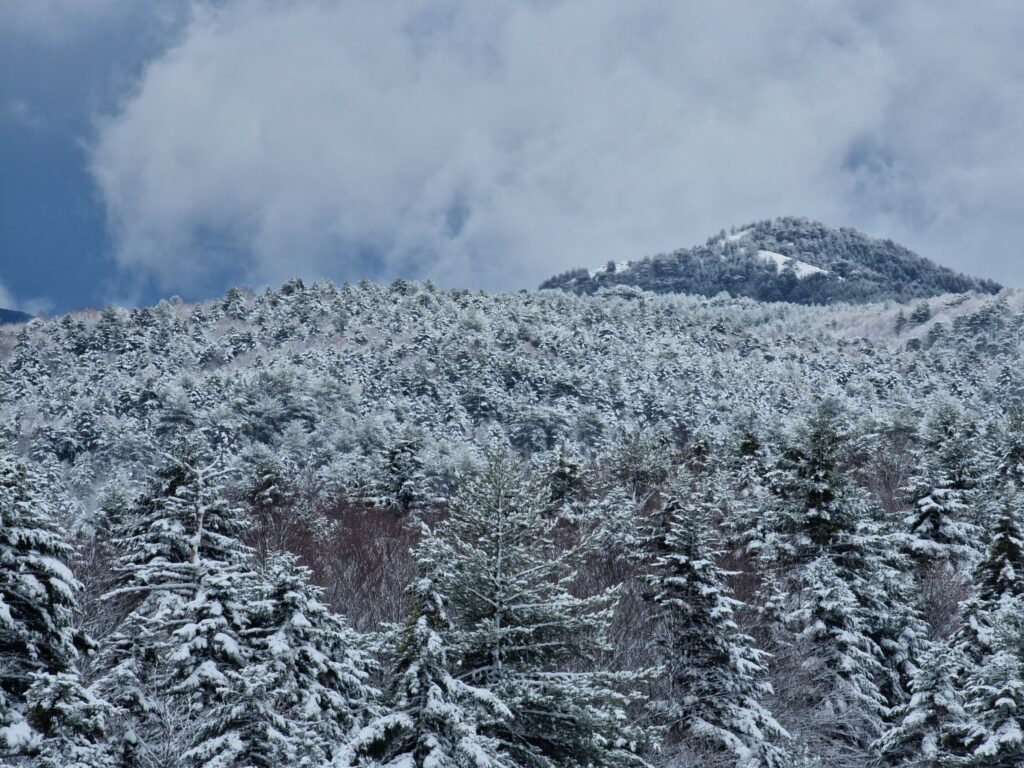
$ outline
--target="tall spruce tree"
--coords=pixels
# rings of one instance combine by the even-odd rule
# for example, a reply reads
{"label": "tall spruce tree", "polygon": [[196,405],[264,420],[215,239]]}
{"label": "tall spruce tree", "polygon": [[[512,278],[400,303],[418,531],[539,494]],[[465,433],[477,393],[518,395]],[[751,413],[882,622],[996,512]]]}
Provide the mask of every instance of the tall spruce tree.
{"label": "tall spruce tree", "polygon": [[124,601],[132,609],[108,641],[100,660],[102,674],[97,686],[118,709],[121,761],[126,766],[186,765],[196,740],[204,737],[213,706],[230,694],[249,655],[241,637],[247,622],[246,593],[253,585],[249,553],[238,538],[244,527],[241,516],[220,495],[221,471],[215,463],[203,463],[195,449],[186,443],[157,471],[150,488],[129,512],[114,542],[121,554],[117,562],[118,582],[107,598]]}
{"label": "tall spruce tree", "polygon": [[756,552],[763,583],[761,598],[768,620],[778,624],[768,632],[781,667],[800,682],[779,693],[776,706],[789,711],[795,738],[814,740],[812,749],[838,765],[853,765],[880,733],[887,707],[901,702],[924,629],[905,600],[906,581],[900,577],[873,501],[856,485],[844,463],[849,453],[850,438],[840,409],[828,402],[795,430],[770,477],[771,498],[765,511],[764,533]]}
{"label": "tall spruce tree", "polygon": [[506,706],[491,692],[459,680],[446,643],[453,630],[445,611],[445,598],[437,592],[430,578],[421,574],[408,589],[413,605],[408,620],[398,636],[395,650],[396,662],[391,673],[393,681],[388,711],[363,728],[350,745],[350,764],[362,766],[408,766],[412,768],[496,768],[515,765],[499,752],[499,740],[485,733],[488,727],[513,716]]}
{"label": "tall spruce tree", "polygon": [[85,688],[76,672],[64,672],[56,674],[37,673],[27,694],[27,719],[34,732],[39,734],[37,746],[31,762],[32,768],[114,768],[115,764],[108,746],[109,729],[112,713],[110,705]]}
{"label": "tall spruce tree", "polygon": [[960,569],[971,564],[977,555],[980,517],[975,504],[975,490],[980,475],[977,465],[976,428],[957,405],[951,402],[941,402],[934,406],[926,419],[917,456],[917,463],[908,489],[913,507],[904,520],[910,537],[908,547],[912,555],[926,565],[937,565]]}
{"label": "tall spruce tree", "polygon": [[[238,700],[226,702],[219,727],[230,730],[217,732],[220,739],[237,727],[235,742],[245,745],[250,754],[266,748],[265,760],[273,764],[290,755],[288,765],[323,766],[342,753],[338,751],[373,710],[377,692],[369,685],[370,664],[354,631],[322,602],[322,590],[309,584],[310,574],[293,555],[277,553],[269,556],[250,606],[248,624],[242,636],[251,658],[240,679],[245,692],[233,698],[251,699],[248,709],[239,709]],[[259,712],[267,713],[262,722],[266,730],[261,730]],[[261,704],[255,701],[258,696],[266,700]]]}
{"label": "tall spruce tree", "polygon": [[71,669],[83,640],[74,627],[73,615],[80,584],[65,563],[73,558],[73,550],[56,528],[52,513],[40,495],[35,481],[24,464],[5,454],[0,454],[0,689],[12,705],[21,704],[35,672],[59,673]]}
{"label": "tall spruce tree", "polygon": [[73,549],[58,532],[51,511],[40,495],[37,482],[26,466],[8,455],[0,454],[0,757],[13,760],[34,753],[39,766],[79,765],[87,752],[94,751],[97,759],[90,767],[102,765],[102,703],[84,690],[77,676],[76,657],[86,642],[75,626],[76,594],[81,586],[65,563],[72,559]]}
{"label": "tall spruce tree", "polygon": [[995,626],[990,652],[979,665],[973,668],[967,678],[965,697],[965,707],[970,720],[965,739],[967,765],[989,768],[1018,768],[1024,764],[1024,599],[1006,600],[998,610],[993,622]]}
{"label": "tall spruce tree", "polygon": [[506,705],[513,716],[495,723],[484,732],[497,740],[502,755],[523,768],[567,768],[577,766],[621,766],[640,762],[638,753],[649,733],[631,722],[626,712],[645,674],[637,672],[612,672],[601,667],[600,658],[607,648],[606,636],[616,595],[614,590],[587,597],[573,595],[574,565],[584,555],[580,549],[554,540],[556,521],[546,513],[549,493],[543,484],[527,478],[518,464],[506,455],[493,455],[480,474],[452,500],[449,518],[435,527],[417,548],[417,558],[432,572],[438,592],[449,596],[453,621],[452,644],[460,670],[459,679],[473,686],[487,689]]}
{"label": "tall spruce tree", "polygon": [[670,489],[656,528],[646,544],[649,563],[646,579],[657,625],[655,638],[668,682],[665,699],[655,702],[668,724],[670,735],[700,743],[714,751],[731,753],[735,766],[772,768],[786,764],[789,758],[782,744],[789,736],[761,702],[773,692],[767,680],[766,655],[753,647],[752,639],[740,631],[735,620],[735,611],[742,604],[732,598],[726,580],[729,575],[715,564],[719,554],[713,536],[713,525],[706,508],[691,501],[689,487],[677,480]]}
{"label": "tall spruce tree", "polygon": [[974,664],[980,664],[991,650],[998,612],[1005,603],[1024,597],[1024,490],[1017,490],[1013,484],[1007,484],[1002,495],[999,513],[989,537],[989,545],[985,556],[975,567],[972,580],[974,594],[960,605],[960,626],[955,635],[955,641],[963,655]]}
{"label": "tall spruce tree", "polygon": [[922,655],[919,668],[911,684],[912,697],[908,702],[893,709],[889,718],[895,723],[884,733],[877,746],[881,764],[895,768],[946,768],[952,764],[959,753],[967,720],[960,683],[965,661],[954,646],[939,642]]}

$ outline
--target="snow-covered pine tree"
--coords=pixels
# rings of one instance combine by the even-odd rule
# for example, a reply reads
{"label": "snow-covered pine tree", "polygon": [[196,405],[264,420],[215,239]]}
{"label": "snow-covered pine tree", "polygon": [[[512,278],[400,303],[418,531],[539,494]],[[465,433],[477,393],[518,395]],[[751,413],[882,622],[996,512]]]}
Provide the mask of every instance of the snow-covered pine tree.
{"label": "snow-covered pine tree", "polygon": [[26,697],[35,673],[60,674],[73,672],[76,656],[85,641],[75,628],[73,620],[79,583],[65,563],[73,557],[73,550],[60,534],[28,468],[9,455],[0,453],[0,755],[16,753],[35,739],[24,720]]}
{"label": "snow-covered pine tree", "polygon": [[233,676],[231,694],[212,709],[209,716],[201,721],[191,747],[181,755],[182,764],[199,768],[308,768],[325,765],[322,761],[311,762],[302,742],[302,726],[290,720],[275,707],[275,694],[267,667],[260,665],[249,665]]}
{"label": "snow-covered pine tree", "polygon": [[829,764],[837,767],[858,765],[871,744],[880,736],[887,705],[878,685],[885,672],[879,660],[880,651],[868,634],[863,610],[831,558],[823,555],[801,570],[800,587],[786,621],[795,633],[794,656],[799,659],[798,674],[788,682],[795,688],[793,694],[804,702],[806,717],[797,730],[802,738],[817,741],[815,752],[828,758]]}
{"label": "snow-covered pine tree", "polygon": [[[808,597],[823,597],[834,588],[851,599],[837,625],[854,624],[861,636],[854,640],[847,639],[852,648],[868,649],[879,664],[867,665],[872,677],[873,694],[884,694],[884,704],[894,705],[902,702],[926,628],[914,612],[905,558],[894,552],[877,504],[857,485],[844,465],[850,452],[850,430],[843,426],[843,413],[834,403],[826,403],[795,431],[769,479],[772,495],[764,512],[763,532],[755,547],[756,565],[762,577],[761,608],[767,621],[778,621],[780,626],[766,633],[777,641],[771,650],[802,665],[802,657],[793,658],[793,634],[801,635],[810,629],[810,625],[793,624],[794,617],[805,615]],[[830,585],[822,590],[818,578],[825,574]]]}
{"label": "snow-covered pine tree", "polygon": [[935,565],[960,569],[973,563],[978,549],[978,515],[975,508],[973,491],[980,477],[976,463],[976,429],[957,404],[943,401],[934,406],[926,419],[914,474],[907,485],[913,508],[904,520],[910,537],[908,547],[911,554],[926,566]]}
{"label": "snow-covered pine tree", "polygon": [[40,738],[31,762],[32,768],[113,768],[115,764],[107,744],[108,728],[111,721],[112,707],[83,686],[77,672],[62,672],[57,674],[37,673],[27,693],[27,721]]}
{"label": "snow-covered pine tree", "polygon": [[960,626],[955,635],[955,641],[962,654],[975,665],[980,664],[991,651],[996,617],[1000,608],[1008,601],[1024,597],[1024,490],[1019,490],[1012,484],[1007,484],[1002,495],[999,513],[989,537],[989,544],[985,557],[975,565],[972,581],[974,594],[960,605]]}
{"label": "snow-covered pine tree", "polygon": [[[309,583],[309,573],[292,554],[271,554],[261,574],[261,583],[249,608],[248,624],[242,636],[250,658],[239,679],[242,691],[234,695],[219,708],[212,746],[222,750],[224,744],[236,744],[253,760],[258,752],[271,765],[319,766],[327,764],[339,754],[338,750],[373,710],[376,692],[368,683],[370,664],[353,629],[323,604],[321,591]],[[239,699],[254,699],[246,707],[241,706]]]}
{"label": "snow-covered pine tree", "polygon": [[65,563],[73,557],[73,550],[57,530],[52,514],[40,496],[26,465],[5,454],[0,454],[0,601],[0,688],[15,701],[21,700],[30,683],[32,672],[62,672],[71,668],[82,640],[74,628],[73,615],[79,583]]}
{"label": "snow-covered pine tree", "polygon": [[411,768],[491,768],[514,765],[500,753],[498,740],[483,733],[484,727],[513,717],[505,705],[490,692],[459,680],[448,651],[446,636],[451,636],[452,629],[445,610],[445,598],[437,592],[429,576],[422,574],[408,587],[413,610],[397,638],[388,711],[368,724],[351,742],[349,764],[360,766],[407,766]]}
{"label": "snow-covered pine tree", "polygon": [[1024,599],[1006,600],[998,610],[993,622],[997,629],[993,634],[990,654],[968,676],[965,697],[965,708],[970,719],[965,738],[967,765],[988,768],[1018,768],[1024,764]]}
{"label": "snow-covered pine tree", "polygon": [[417,558],[433,575],[437,590],[449,598],[454,626],[452,651],[460,670],[459,680],[491,691],[508,707],[513,717],[496,723],[485,732],[498,740],[501,753],[523,768],[556,768],[622,766],[639,762],[638,753],[649,733],[631,722],[625,710],[637,695],[644,672],[614,672],[601,668],[598,657],[608,647],[605,639],[616,595],[614,590],[586,597],[575,596],[570,589],[576,575],[573,566],[583,555],[582,549],[554,542],[556,521],[546,514],[549,493],[542,483],[527,478],[518,464],[508,455],[492,455],[483,470],[452,500],[449,518],[436,526],[417,548]]}
{"label": "snow-covered pine tree", "polygon": [[669,735],[695,742],[714,752],[731,753],[733,766],[771,768],[787,764],[788,756],[782,744],[789,736],[761,702],[772,692],[767,680],[766,655],[753,647],[752,639],[738,630],[734,613],[741,604],[731,597],[726,580],[729,575],[716,564],[717,552],[711,517],[702,505],[692,502],[687,484],[677,479],[672,485],[646,548],[648,597],[654,603],[655,637],[668,681],[665,699],[654,703],[669,726]]}
{"label": "snow-covered pine tree", "polygon": [[131,611],[108,640],[100,659],[101,676],[97,687],[118,709],[121,760],[127,766],[175,765],[207,730],[211,707],[229,692],[248,656],[240,635],[246,623],[246,595],[254,580],[248,566],[250,555],[238,538],[245,526],[240,514],[220,497],[221,471],[216,463],[202,463],[193,445],[181,446],[156,473],[149,491],[136,502],[115,539],[118,581],[107,597],[112,600],[124,600]]}
{"label": "snow-covered pine tree", "polygon": [[1014,484],[1018,490],[1024,490],[1024,406],[1017,405],[1010,408],[1006,416],[996,455],[996,478],[1001,481]]}
{"label": "snow-covered pine tree", "polygon": [[882,764],[894,768],[944,768],[952,764],[959,751],[967,720],[963,705],[963,694],[959,682],[965,662],[955,647],[939,641],[920,657],[920,665],[911,683],[911,700],[893,709],[890,718],[894,723],[878,741],[877,750]]}

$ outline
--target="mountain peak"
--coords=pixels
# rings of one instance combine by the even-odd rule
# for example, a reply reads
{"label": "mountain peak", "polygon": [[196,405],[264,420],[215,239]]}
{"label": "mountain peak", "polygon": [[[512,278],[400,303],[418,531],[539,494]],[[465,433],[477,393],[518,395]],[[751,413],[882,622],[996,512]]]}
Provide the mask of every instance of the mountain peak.
{"label": "mountain peak", "polygon": [[786,301],[803,304],[864,303],[889,299],[902,301],[948,293],[997,293],[1002,287],[995,282],[963,275],[933,262],[888,239],[874,238],[849,227],[835,228],[802,217],[785,217],[753,223],[714,235],[703,245],[605,267],[594,271],[572,270],[545,281],[540,288],[556,288],[580,294],[593,293],[603,287],[631,285],[657,293],[687,293],[712,296],[722,292],[767,301]]}

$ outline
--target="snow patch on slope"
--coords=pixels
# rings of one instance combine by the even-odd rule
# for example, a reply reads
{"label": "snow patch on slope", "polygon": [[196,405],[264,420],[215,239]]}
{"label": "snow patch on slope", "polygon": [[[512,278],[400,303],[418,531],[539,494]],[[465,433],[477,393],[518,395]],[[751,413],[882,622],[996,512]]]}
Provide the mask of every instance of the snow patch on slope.
{"label": "snow patch on slope", "polygon": [[758,258],[770,263],[774,263],[780,272],[787,268],[791,268],[798,279],[803,279],[815,274],[830,274],[829,271],[784,255],[772,251],[760,250],[757,253]]}
{"label": "snow patch on slope", "polygon": [[[630,267],[631,261],[624,261],[615,263],[615,268],[614,272],[617,273],[625,271]],[[608,272],[608,266],[605,265],[589,272],[590,277],[593,278],[600,274]]]}

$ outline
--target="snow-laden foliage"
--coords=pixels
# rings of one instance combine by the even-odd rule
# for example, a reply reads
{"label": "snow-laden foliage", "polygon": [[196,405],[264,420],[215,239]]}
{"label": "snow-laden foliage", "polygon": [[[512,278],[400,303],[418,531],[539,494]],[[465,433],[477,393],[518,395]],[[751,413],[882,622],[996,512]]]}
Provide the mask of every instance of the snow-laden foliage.
{"label": "snow-laden foliage", "polygon": [[715,562],[720,556],[713,540],[713,522],[704,509],[690,500],[690,489],[678,481],[668,492],[664,508],[647,542],[644,558],[650,561],[646,578],[649,599],[654,602],[655,638],[668,683],[663,699],[656,702],[675,739],[699,741],[733,754],[738,765],[747,768],[773,768],[786,765],[789,757],[781,745],[789,736],[762,702],[773,692],[767,677],[767,655],[753,647],[753,639],[740,631],[734,617],[741,604],[730,596],[725,573]]}
{"label": "snow-laden foliage", "polygon": [[932,296],[948,292],[980,291],[994,293],[1001,287],[992,281],[975,279],[934,264],[892,241],[872,238],[850,228],[835,229],[803,218],[787,217],[753,223],[712,237],[704,245],[621,264],[610,263],[596,270],[575,269],[547,280],[541,288],[560,288],[586,294],[616,286],[635,286],[658,293],[672,292],[702,294],[710,297],[723,291],[735,296],[747,296],[763,301],[784,301],[809,304],[824,304],[840,301],[864,302]]}
{"label": "snow-laden foliage", "polygon": [[[493,296],[411,283],[308,286],[296,280],[259,296],[236,288],[216,302],[85,312],[0,331],[0,559],[0,738],[6,763],[141,768],[365,765],[553,768],[632,764],[722,766],[1014,765],[1019,758],[1017,693],[1024,650],[1009,628],[1019,627],[1024,449],[1021,293],[945,295],[901,304],[809,306],[649,293],[628,285],[589,298],[556,291]],[[771,251],[787,262],[757,262],[783,282],[812,287],[818,273],[797,274],[796,260],[839,274],[858,291],[873,280],[936,287],[925,272],[895,276],[853,258],[892,250],[851,236],[829,240],[846,261],[814,262],[814,234],[785,221],[709,246],[730,265],[741,247]]]}

